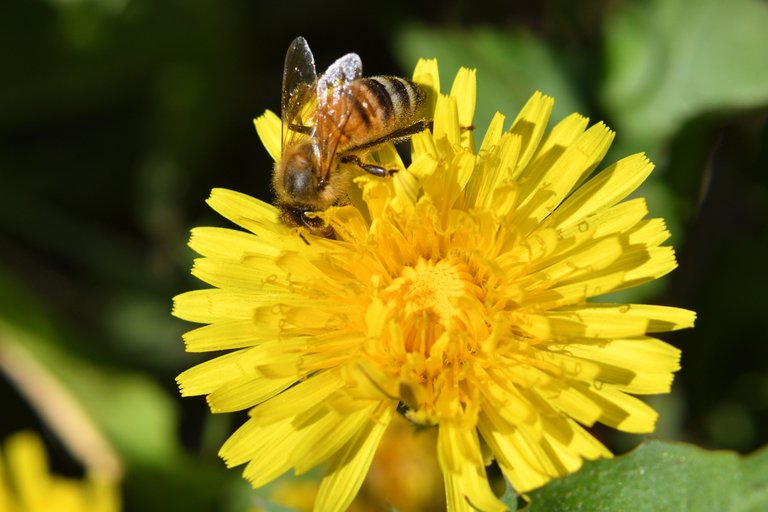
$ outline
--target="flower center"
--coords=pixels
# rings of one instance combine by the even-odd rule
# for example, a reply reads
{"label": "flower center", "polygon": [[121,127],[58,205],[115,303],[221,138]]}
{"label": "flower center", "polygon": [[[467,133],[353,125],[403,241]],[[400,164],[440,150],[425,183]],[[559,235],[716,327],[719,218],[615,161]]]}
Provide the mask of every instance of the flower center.
{"label": "flower center", "polygon": [[401,312],[406,319],[420,317],[426,320],[439,323],[444,330],[451,330],[465,323],[465,312],[460,305],[468,299],[478,299],[482,294],[482,290],[475,284],[466,264],[455,258],[442,259],[436,262],[420,258],[414,267],[405,267],[401,273],[384,292],[384,297],[395,310]]}
{"label": "flower center", "polygon": [[403,268],[400,275],[381,293],[387,312],[387,320],[397,329],[383,331],[382,367],[389,376],[389,383],[383,381],[381,386],[400,398],[401,404],[407,408],[407,418],[421,424],[434,424],[443,419],[462,415],[468,386],[466,379],[471,379],[471,361],[488,333],[487,313],[483,304],[484,294],[467,264],[459,258],[451,257],[435,261],[421,258],[414,265]]}

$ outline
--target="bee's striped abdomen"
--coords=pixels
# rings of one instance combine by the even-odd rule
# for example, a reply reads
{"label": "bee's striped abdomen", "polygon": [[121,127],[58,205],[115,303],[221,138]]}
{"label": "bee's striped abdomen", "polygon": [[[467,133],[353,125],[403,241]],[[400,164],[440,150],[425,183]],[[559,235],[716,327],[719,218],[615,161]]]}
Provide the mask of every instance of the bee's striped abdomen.
{"label": "bee's striped abdomen", "polygon": [[[357,85],[360,92],[355,99],[358,104],[367,104],[371,106],[371,111],[373,115],[383,120],[391,120],[395,115],[395,104],[385,85],[374,78],[369,79],[363,79],[359,80]],[[367,125],[371,126],[369,120]]]}
{"label": "bee's striped abdomen", "polygon": [[425,96],[424,91],[412,82],[396,76],[376,76],[360,80],[370,93],[368,97],[375,97],[382,109],[388,112],[388,118],[396,118],[398,128],[411,123],[419,113],[424,103]]}
{"label": "bee's striped abdomen", "polygon": [[[358,79],[348,85],[344,94],[333,96],[334,100],[316,112],[315,136],[321,148],[321,161],[331,165],[334,155],[354,151],[359,148],[388,140],[390,136],[426,118],[424,111],[426,94],[424,90],[417,85],[405,79],[393,76],[376,76]],[[334,141],[335,145],[327,144],[328,141]]]}
{"label": "bee's striped abdomen", "polygon": [[[374,141],[387,139],[389,135],[411,125],[423,117],[423,108],[425,104],[425,92],[418,86],[407,80],[392,76],[376,76],[356,80],[350,85],[346,96],[341,96],[333,106],[333,111],[324,112],[317,117],[319,121],[317,135],[320,140],[327,138],[339,141],[335,152],[353,151],[360,146],[365,146]],[[338,114],[345,113],[340,120]]]}

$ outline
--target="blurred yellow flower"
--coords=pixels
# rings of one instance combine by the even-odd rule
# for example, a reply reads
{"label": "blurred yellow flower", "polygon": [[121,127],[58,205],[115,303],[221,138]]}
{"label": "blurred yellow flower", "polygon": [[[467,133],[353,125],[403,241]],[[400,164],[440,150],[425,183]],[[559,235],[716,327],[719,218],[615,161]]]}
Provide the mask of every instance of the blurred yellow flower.
{"label": "blurred yellow flower", "polygon": [[[412,424],[399,415],[395,415],[383,435],[366,477],[359,492],[349,508],[349,512],[383,511],[385,503],[398,512],[437,512],[445,509],[445,498],[438,463],[435,457],[436,429],[415,429]],[[280,479],[269,488],[268,497],[271,502],[298,511],[312,511],[319,486],[318,482],[305,478],[297,479]]]}
{"label": "blurred yellow flower", "polygon": [[[645,283],[668,273],[676,266],[673,249],[662,245],[669,235],[662,219],[647,219],[644,199],[623,200],[650,174],[653,166],[643,155],[632,155],[590,176],[609,148],[614,132],[575,113],[546,131],[553,100],[536,92],[506,131],[504,115],[495,115],[476,152],[471,127],[475,100],[475,72],[461,69],[449,95],[437,94],[433,130],[412,138],[412,162],[406,169],[391,144],[367,157],[402,170],[388,180],[361,174],[355,181],[361,193],[352,203],[320,214],[335,230],[336,240],[321,239],[281,225],[273,206],[239,193],[215,188],[208,202],[213,209],[247,231],[218,228],[194,228],[189,245],[203,257],[194,263],[193,274],[213,287],[176,296],[174,314],[183,319],[208,324],[184,335],[188,351],[230,351],[182,373],[178,378],[183,396],[205,395],[214,413],[249,409],[249,418],[219,452],[229,466],[245,464],[244,477],[258,488],[293,468],[298,475],[320,464],[326,464],[314,506],[317,511],[346,510],[362,483],[381,438],[398,410],[416,425],[437,427],[436,451],[450,511],[506,511],[490,487],[485,469],[493,458],[517,492],[526,492],[579,468],[583,461],[612,454],[583,428],[599,422],[626,432],[651,432],[658,415],[634,395],[668,393],[680,351],[648,335],[693,326],[694,312],[663,306],[587,302],[592,297]],[[257,129],[270,154],[279,156],[280,120],[269,111],[255,121]],[[440,92],[436,61],[420,61],[413,79]]]}
{"label": "blurred yellow flower", "polygon": [[5,443],[3,456],[0,460],[0,511],[5,512],[116,512],[121,509],[118,489],[113,483],[91,475],[82,480],[70,479],[52,475],[49,471],[47,458],[43,444],[37,435],[30,432],[22,432],[13,435]]}

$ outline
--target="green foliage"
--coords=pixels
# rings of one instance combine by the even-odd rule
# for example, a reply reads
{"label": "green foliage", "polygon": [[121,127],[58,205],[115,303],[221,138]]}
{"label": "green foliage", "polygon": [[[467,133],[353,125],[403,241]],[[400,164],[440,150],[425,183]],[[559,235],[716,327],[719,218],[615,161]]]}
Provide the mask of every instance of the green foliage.
{"label": "green foliage", "polygon": [[677,511],[703,512],[708,511],[757,512],[768,510],[768,448],[747,457],[742,457],[732,452],[718,451],[706,451],[690,445],[648,441],[629,454],[610,460],[587,462],[579,472],[551,483],[530,495],[532,502],[525,510],[532,512],[556,512]]}
{"label": "green foliage", "polygon": [[738,108],[749,108],[768,102],[768,67],[765,62],[768,51],[768,4],[759,0],[737,0],[726,2],[715,0],[651,0],[627,4],[607,20],[604,46],[606,58],[603,92],[604,103],[626,145],[636,150],[653,150],[662,146],[688,121],[703,113]]}

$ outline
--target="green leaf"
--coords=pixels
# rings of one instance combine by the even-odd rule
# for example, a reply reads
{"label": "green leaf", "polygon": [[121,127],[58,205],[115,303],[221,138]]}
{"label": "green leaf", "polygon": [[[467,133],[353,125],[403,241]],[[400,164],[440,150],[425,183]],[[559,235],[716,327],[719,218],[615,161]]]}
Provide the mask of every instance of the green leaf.
{"label": "green leaf", "polygon": [[552,50],[541,41],[524,31],[502,32],[487,29],[457,30],[443,29],[437,30],[420,27],[411,27],[401,31],[396,38],[396,53],[404,70],[411,71],[419,58],[437,58],[441,75],[441,91],[448,92],[456,72],[461,66],[478,69],[477,84],[477,105],[474,123],[479,137],[483,136],[493,114],[498,111],[508,116],[508,123],[512,120],[525,102],[537,90],[554,97],[556,101],[552,118],[558,120],[576,111],[585,112],[573,90],[569,78],[564,71],[565,67]]}
{"label": "green leaf", "polygon": [[500,497],[500,501],[505,504],[508,508],[508,512],[513,512],[517,510],[519,494],[513,489],[511,485],[507,482],[506,488],[504,494]]}
{"label": "green leaf", "polygon": [[531,512],[578,511],[601,512],[628,511],[705,511],[756,512],[768,510],[768,448],[744,458],[733,452],[704,450],[690,445],[649,441],[629,454],[610,460],[587,462],[580,471],[568,477],[557,480],[530,495],[532,502],[527,510]]}
{"label": "green leaf", "polygon": [[747,108],[768,103],[768,29],[768,3],[757,0],[736,0],[725,2],[718,0],[652,0],[641,2],[626,2],[606,23],[606,74],[603,92],[605,107],[612,115],[612,123],[623,139],[631,141],[633,149],[650,149],[661,145],[678,130],[684,122],[698,115],[722,109]]}

